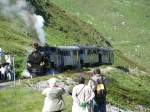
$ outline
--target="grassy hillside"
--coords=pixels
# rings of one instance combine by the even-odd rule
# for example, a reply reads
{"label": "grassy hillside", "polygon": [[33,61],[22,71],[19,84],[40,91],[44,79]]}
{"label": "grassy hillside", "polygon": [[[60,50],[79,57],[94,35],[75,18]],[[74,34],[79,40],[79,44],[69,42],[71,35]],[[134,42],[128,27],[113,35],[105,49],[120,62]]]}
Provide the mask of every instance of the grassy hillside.
{"label": "grassy hillside", "polygon": [[22,71],[25,65],[24,59],[25,61],[25,57],[27,54],[27,50],[29,49],[29,45],[31,45],[31,36],[30,38],[29,34],[24,26],[21,22],[17,21],[17,19],[13,20],[15,19],[10,19],[6,18],[1,15],[0,18],[0,49],[1,47],[3,51],[11,53],[13,56],[14,54],[15,59],[15,63],[17,70],[17,76]]}
{"label": "grassy hillside", "polygon": [[135,108],[137,105],[141,105],[145,106],[149,108],[150,104],[149,99],[148,99],[150,95],[149,86],[150,86],[149,83],[150,77],[146,75],[137,74],[136,76],[130,75],[132,74],[127,74],[121,71],[113,71],[108,74],[108,78],[110,82],[108,85],[109,85],[108,90],[108,100],[113,103],[117,105],[122,107],[126,107],[131,108],[135,110]]}
{"label": "grassy hillside", "polygon": [[149,19],[150,21],[150,15],[149,11],[150,9],[149,4],[150,6],[150,1],[148,0],[110,0],[112,1],[106,0],[56,0],[51,0],[55,3],[60,6],[64,9],[69,13],[77,16],[91,25],[103,34],[105,38],[112,42],[113,46],[114,47],[121,50],[128,57],[132,60],[140,64],[148,69],[150,68],[150,55],[149,50],[150,44],[149,46],[150,37],[149,39],[150,33],[150,24]]}
{"label": "grassy hillside", "polygon": [[[35,12],[38,14],[43,15],[43,17],[45,17],[46,25],[47,25],[45,29],[46,31],[47,37],[49,44],[67,44],[65,45],[72,44],[94,44],[92,45],[96,44],[100,46],[104,46],[106,44],[104,39],[100,33],[94,28],[90,25],[85,22],[81,20],[76,16],[75,16],[68,14],[62,9],[48,0],[43,1],[39,0],[28,0],[35,8]],[[46,19],[46,17],[44,15],[49,15],[49,19]]]}

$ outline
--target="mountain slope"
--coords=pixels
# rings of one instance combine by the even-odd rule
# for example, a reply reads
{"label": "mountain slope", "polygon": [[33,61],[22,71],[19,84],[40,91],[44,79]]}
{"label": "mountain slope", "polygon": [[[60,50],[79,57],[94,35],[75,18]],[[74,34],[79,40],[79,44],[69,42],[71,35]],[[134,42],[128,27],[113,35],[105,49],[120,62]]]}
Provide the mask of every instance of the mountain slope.
{"label": "mountain slope", "polygon": [[79,17],[83,20],[90,24],[100,32],[104,35],[104,37],[108,39],[112,43],[113,47],[118,49],[120,50],[128,57],[132,60],[140,64],[148,69],[150,68],[150,55],[149,51],[150,43],[149,45],[150,37],[149,39],[150,33],[150,24],[149,19],[150,21],[150,15],[149,11],[150,9],[149,4],[150,6],[150,1],[146,0],[110,0],[112,1],[104,0],[55,0],[51,0],[55,3],[60,6],[64,9],[69,13],[75,15]]}
{"label": "mountain slope", "polygon": [[17,74],[18,76],[20,72],[21,73],[25,65],[25,62],[24,62],[26,54],[27,54],[27,50],[29,49],[29,45],[31,44],[31,39],[26,29],[22,23],[18,21],[15,21],[18,19],[12,20],[14,19],[9,19],[2,16],[0,16],[0,49],[1,47],[3,51],[8,52],[14,55],[15,59],[15,64],[17,68]]}
{"label": "mountain slope", "polygon": [[[54,43],[53,40],[55,41],[55,44],[79,44],[77,43],[84,44],[96,44],[100,46],[103,46],[102,43],[107,45],[105,42],[105,40],[99,32],[90,25],[85,22],[81,20],[77,17],[72,15],[67,14],[66,12],[59,7],[54,4],[48,0],[44,1],[38,0],[28,0],[35,8],[36,9],[35,12],[40,15],[43,15],[44,18],[45,13],[48,15],[50,15],[49,19],[46,20],[46,17],[45,19],[47,23],[47,27],[45,28],[47,33],[47,38],[49,43],[52,44]],[[58,34],[59,36],[56,35]],[[56,41],[57,40],[59,41]]]}

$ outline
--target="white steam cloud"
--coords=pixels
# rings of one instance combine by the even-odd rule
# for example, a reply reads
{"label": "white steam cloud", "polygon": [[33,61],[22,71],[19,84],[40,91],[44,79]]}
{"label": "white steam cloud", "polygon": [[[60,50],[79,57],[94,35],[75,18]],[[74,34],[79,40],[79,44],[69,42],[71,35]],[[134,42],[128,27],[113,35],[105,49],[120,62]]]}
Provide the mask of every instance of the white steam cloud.
{"label": "white steam cloud", "polygon": [[40,39],[38,39],[40,43],[40,44],[44,45],[46,43],[44,30],[43,29],[44,24],[44,20],[42,16],[38,15],[35,14],[33,8],[24,0],[16,0],[15,2],[11,0],[0,0],[0,14],[1,14],[6,17],[15,19],[15,18],[19,16],[20,17],[22,18],[27,26],[30,30],[32,34],[34,42],[35,41],[37,41],[37,37]]}
{"label": "white steam cloud", "polygon": [[43,28],[44,24],[44,20],[42,16],[36,15],[34,15],[36,19],[36,20],[35,24],[36,22],[35,26],[34,26],[39,36],[40,42],[43,44],[45,44],[46,40],[45,39],[45,34]]}

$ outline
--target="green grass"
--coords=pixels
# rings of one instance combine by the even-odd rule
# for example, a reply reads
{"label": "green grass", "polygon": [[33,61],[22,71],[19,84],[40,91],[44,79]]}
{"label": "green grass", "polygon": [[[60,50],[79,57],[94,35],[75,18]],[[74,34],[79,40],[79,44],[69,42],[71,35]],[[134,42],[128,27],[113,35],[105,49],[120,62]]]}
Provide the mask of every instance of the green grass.
{"label": "green grass", "polygon": [[133,69],[137,68],[142,71],[150,72],[148,69],[147,70],[145,66],[138,63],[131,59],[130,59],[126,56],[119,50],[114,50],[114,54],[115,54],[114,58],[114,62],[113,66],[117,66],[124,67],[128,69],[130,68]]}
{"label": "green grass", "polygon": [[[44,96],[42,96],[41,92],[34,90],[32,90],[24,86],[18,86],[14,87],[8,88],[3,89],[0,93],[0,99],[1,103],[0,106],[0,110],[3,112],[21,112],[19,111],[24,112],[41,112],[42,110],[43,105],[44,101]],[[64,100],[67,100],[66,105],[67,105],[64,112],[71,112],[72,100],[71,96],[64,96]]]}
{"label": "green grass", "polygon": [[7,88],[3,89],[3,92],[0,92],[0,97],[2,104],[1,102],[0,107],[1,111],[6,112],[12,112],[10,111],[17,112],[21,112],[19,111],[26,112],[38,112],[38,111],[40,112],[42,108],[42,97],[38,91],[31,90],[25,87],[13,87],[11,88]]}
{"label": "green grass", "polygon": [[[44,18],[46,16],[42,14],[44,14],[51,16],[49,17],[50,19],[45,21],[48,21],[46,26],[45,29],[47,36],[48,43],[53,45],[56,44],[62,45],[67,44],[65,45],[76,44],[91,44],[89,45],[97,44],[101,44],[98,46],[102,46],[101,42],[102,43],[105,43],[103,37],[100,36],[102,35],[98,33],[97,30],[86,23],[79,18],[75,16],[68,14],[64,10],[48,0],[44,1],[38,0],[27,0],[35,7],[37,14],[43,15]],[[41,12],[42,10],[43,12],[43,13]],[[39,8],[40,6],[40,10]]]}
{"label": "green grass", "polygon": [[0,33],[1,31],[0,36],[0,49],[1,47],[3,51],[11,53],[15,58],[15,64],[17,65],[15,65],[17,69],[16,68],[17,76],[19,76],[21,72],[21,69],[22,71],[24,66],[21,66],[25,64],[24,61],[25,57],[27,53],[28,48],[29,50],[29,46],[32,42],[31,41],[31,37],[29,36],[27,31],[24,25],[18,20],[20,19],[16,19],[14,20],[8,19],[2,16],[0,16]]}
{"label": "green grass", "polygon": [[120,72],[117,71],[116,73],[115,71],[108,74],[108,78],[110,82],[109,81],[108,88],[108,99],[109,101],[122,107],[126,107],[134,109],[137,104],[142,105],[144,105],[150,108],[150,103],[149,99],[150,95],[150,85],[149,83],[150,77],[146,75],[139,75],[135,76],[130,74],[126,74],[126,73],[120,71]]}

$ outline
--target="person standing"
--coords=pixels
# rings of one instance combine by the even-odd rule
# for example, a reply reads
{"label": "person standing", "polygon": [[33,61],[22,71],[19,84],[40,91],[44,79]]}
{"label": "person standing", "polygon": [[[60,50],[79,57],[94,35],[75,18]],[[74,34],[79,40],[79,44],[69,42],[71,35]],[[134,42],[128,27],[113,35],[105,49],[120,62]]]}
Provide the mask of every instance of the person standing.
{"label": "person standing", "polygon": [[65,90],[61,87],[58,86],[58,80],[56,78],[52,78],[47,81],[49,86],[48,88],[44,89],[42,93],[45,97],[44,105],[43,108],[42,112],[62,112],[64,108],[64,105],[63,96],[62,96],[65,92]]}
{"label": "person standing", "polygon": [[88,84],[92,89],[94,91],[95,95],[95,97],[92,103],[93,104],[93,108],[94,112],[106,112],[106,92],[107,94],[106,87],[106,81],[107,81],[106,77],[102,74],[100,69],[99,68],[95,68],[93,72],[94,74]]}
{"label": "person standing", "polygon": [[72,108],[72,112],[91,112],[91,102],[95,95],[94,94],[94,93],[90,87],[84,84],[85,82],[85,78],[81,77],[79,79],[79,84],[74,87],[72,92],[73,104]]}

